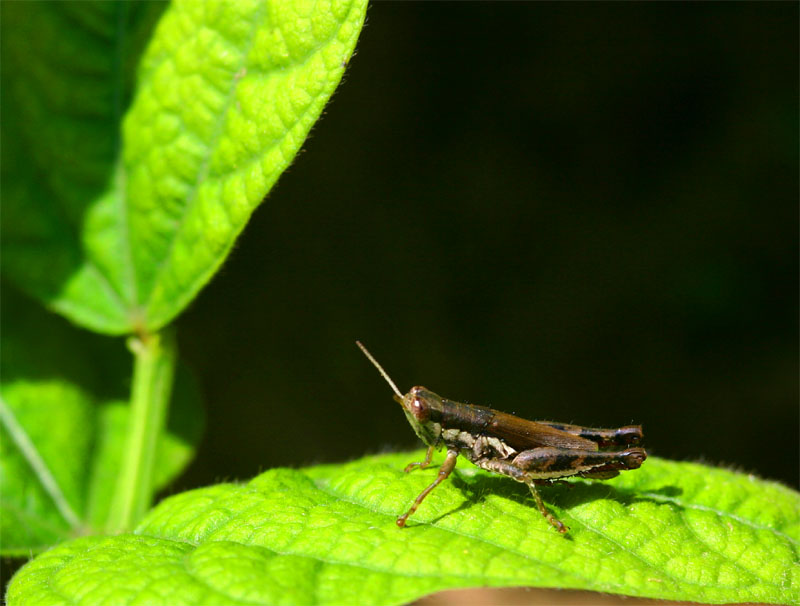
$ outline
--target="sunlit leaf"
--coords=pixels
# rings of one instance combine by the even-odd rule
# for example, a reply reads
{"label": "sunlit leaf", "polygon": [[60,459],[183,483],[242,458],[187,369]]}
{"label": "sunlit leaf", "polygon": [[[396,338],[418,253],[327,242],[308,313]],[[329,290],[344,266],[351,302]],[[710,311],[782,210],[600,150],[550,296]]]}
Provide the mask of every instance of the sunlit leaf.
{"label": "sunlit leaf", "polygon": [[580,481],[541,490],[549,505],[572,530],[564,537],[554,531],[532,503],[525,486],[466,465],[430,495],[405,529],[398,529],[394,519],[435,476],[435,469],[404,475],[402,466],[422,453],[370,457],[350,463],[299,470],[272,469],[244,485],[225,484],[196,490],[167,499],[144,520],[134,534],[79,539],[45,553],[22,569],[9,588],[9,604],[48,604],[77,598],[131,605],[145,595],[152,604],[402,604],[433,592],[450,588],[527,586],[573,588],[664,599],[719,603],[732,602],[797,603],[800,598],[800,568],[797,551],[800,534],[800,495],[782,486],[722,469],[650,458],[643,467],[607,482]]}

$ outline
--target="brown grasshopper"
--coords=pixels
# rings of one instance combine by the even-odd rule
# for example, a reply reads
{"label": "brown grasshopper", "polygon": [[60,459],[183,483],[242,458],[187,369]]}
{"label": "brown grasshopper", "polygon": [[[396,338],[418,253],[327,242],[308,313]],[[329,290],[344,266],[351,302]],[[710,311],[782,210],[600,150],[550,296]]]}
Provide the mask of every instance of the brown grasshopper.
{"label": "brown grasshopper", "polygon": [[407,512],[396,519],[397,526],[403,527],[428,494],[449,476],[455,467],[459,454],[480,468],[507,476],[528,486],[542,515],[563,535],[569,528],[548,511],[536,489],[536,485],[546,484],[570,476],[595,479],[608,479],[618,475],[619,471],[639,468],[647,455],[644,449],[636,446],[643,438],[641,426],[626,426],[616,429],[587,428],[575,425],[527,420],[486,407],[447,400],[421,386],[414,387],[404,396],[381,366],[362,344],[355,342],[395,392],[394,399],[400,403],[409,422],[417,435],[428,447],[425,460],[407,465],[404,472],[429,467],[435,449],[447,448],[447,454],[436,479],[420,493]]}

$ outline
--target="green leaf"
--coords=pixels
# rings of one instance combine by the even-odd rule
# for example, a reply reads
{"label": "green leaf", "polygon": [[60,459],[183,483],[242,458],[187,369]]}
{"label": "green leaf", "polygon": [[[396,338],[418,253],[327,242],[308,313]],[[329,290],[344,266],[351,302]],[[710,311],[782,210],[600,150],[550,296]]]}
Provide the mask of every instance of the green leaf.
{"label": "green leaf", "polygon": [[[4,51],[15,67],[4,76],[4,115],[19,117],[21,123],[4,135],[3,268],[23,287],[72,320],[102,333],[121,334],[139,330],[156,331],[176,316],[218,269],[252,212],[292,160],[342,76],[363,23],[366,0],[186,1],[171,4],[161,19],[140,64],[135,96],[120,127],[130,85],[129,67],[139,47],[128,42],[143,28],[127,2],[101,4],[102,8],[73,8],[70,2],[44,6],[21,3],[3,12]],[[56,168],[61,163],[74,169],[75,175]],[[80,56],[76,69],[65,57]],[[54,122],[56,133],[40,138]],[[31,34],[43,27],[53,36]],[[41,151],[42,140],[56,151]]]}
{"label": "green leaf", "polygon": [[79,539],[47,552],[24,567],[9,585],[9,605],[84,600],[101,603],[131,604],[144,597],[152,604],[402,604],[436,591],[453,588],[527,586],[573,588],[666,599],[706,602],[800,603],[800,495],[780,485],[727,470],[650,458],[642,468],[606,482],[581,481],[541,489],[549,506],[572,529],[566,537],[556,533],[536,509],[525,486],[462,463],[451,480],[434,490],[403,530],[395,526],[395,518],[435,476],[436,469],[403,474],[404,464],[422,457],[422,453],[370,456],[348,464],[323,466],[302,470],[274,469],[243,485],[224,484],[170,497],[153,510],[133,534]]}
{"label": "green leaf", "polygon": [[3,273],[21,288],[78,322],[89,312],[98,319],[89,326],[100,324],[121,333],[125,321],[123,300],[103,272],[103,259],[98,259],[88,247],[92,229],[87,223],[88,215],[101,199],[113,197],[113,176],[120,152],[120,123],[132,95],[135,69],[142,51],[165,4],[158,2],[120,2],[11,2],[2,4],[1,34],[2,70],[2,157],[1,258]]}
{"label": "green leaf", "polygon": [[[73,328],[62,319],[42,311],[38,305],[14,295],[12,288],[4,288],[0,342],[3,351],[0,384],[0,548],[2,555],[27,555],[79,534],[103,530],[125,443],[130,409],[124,402],[127,387],[122,379],[131,365],[119,341],[97,337]],[[183,372],[179,382],[167,433],[161,436],[157,449],[157,486],[164,487],[190,462],[202,430],[203,416],[199,396],[189,375]]]}

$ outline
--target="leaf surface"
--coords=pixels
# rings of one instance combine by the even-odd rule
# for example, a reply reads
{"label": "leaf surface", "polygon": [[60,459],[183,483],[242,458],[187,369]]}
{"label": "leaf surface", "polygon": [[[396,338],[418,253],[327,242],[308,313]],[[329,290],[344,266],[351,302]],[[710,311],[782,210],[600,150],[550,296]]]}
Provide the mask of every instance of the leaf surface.
{"label": "leaf surface", "polygon": [[[119,341],[97,337],[70,327],[65,321],[13,293],[13,289],[5,287],[0,342],[3,353],[0,374],[0,550],[3,555],[29,555],[81,533],[103,531],[126,440],[130,410],[125,401],[127,387],[122,379],[131,365]],[[175,405],[171,411],[167,430],[158,443],[156,483],[160,488],[166,485],[190,462],[202,430],[203,414],[198,393],[189,376],[181,372],[176,388]]]}
{"label": "leaf surface", "polygon": [[540,515],[524,486],[461,463],[453,479],[434,490],[403,530],[394,520],[435,476],[435,468],[403,475],[403,465],[423,453],[372,456],[343,465],[329,465],[300,470],[274,469],[244,485],[222,484],[167,498],[143,521],[134,534],[79,539],[53,549],[26,565],[10,583],[9,604],[50,604],[64,599],[131,604],[144,599],[155,604],[340,604],[344,603],[401,604],[436,591],[453,588],[527,586],[573,588],[647,597],[715,603],[735,602],[792,603],[800,602],[800,568],[797,553],[800,536],[800,495],[786,487],[722,469],[650,458],[642,468],[606,482],[578,481],[541,490],[549,507],[572,529],[567,537],[558,535]]}
{"label": "leaf surface", "polygon": [[20,5],[4,11],[4,52],[15,68],[4,74],[4,114],[20,118],[4,135],[3,268],[21,286],[75,322],[103,333],[120,334],[141,330],[156,331],[176,316],[215,273],[250,215],[294,157],[343,74],[364,20],[366,0],[327,0],[298,2],[287,0],[191,1],[176,1],[163,14],[138,67],[136,90],[126,114],[140,43],[152,12],[124,2],[84,6],[67,3]]}
{"label": "leaf surface", "polygon": [[[104,273],[104,257],[98,257],[90,242],[95,228],[87,224],[87,217],[102,200],[113,201],[117,185],[113,179],[121,148],[120,123],[132,96],[136,63],[165,5],[161,2],[108,2],[17,2],[3,3],[0,41],[3,59],[1,109],[4,117],[2,135],[2,237],[0,241],[2,269],[21,288],[76,322],[108,332],[123,332],[126,305],[120,291]],[[124,249],[121,239],[116,248]]]}

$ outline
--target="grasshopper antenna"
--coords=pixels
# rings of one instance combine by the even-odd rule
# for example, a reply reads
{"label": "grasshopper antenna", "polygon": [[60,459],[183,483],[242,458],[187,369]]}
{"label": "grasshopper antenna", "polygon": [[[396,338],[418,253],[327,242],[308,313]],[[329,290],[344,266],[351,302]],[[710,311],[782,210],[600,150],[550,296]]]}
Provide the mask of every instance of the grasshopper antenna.
{"label": "grasshopper antenna", "polygon": [[373,365],[374,365],[382,376],[391,387],[397,396],[402,400],[404,395],[402,394],[383,368],[360,341],[356,341],[356,344]]}

